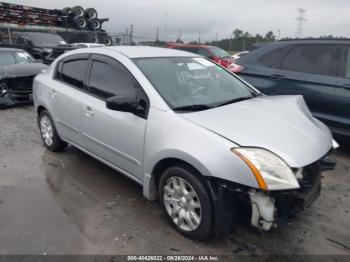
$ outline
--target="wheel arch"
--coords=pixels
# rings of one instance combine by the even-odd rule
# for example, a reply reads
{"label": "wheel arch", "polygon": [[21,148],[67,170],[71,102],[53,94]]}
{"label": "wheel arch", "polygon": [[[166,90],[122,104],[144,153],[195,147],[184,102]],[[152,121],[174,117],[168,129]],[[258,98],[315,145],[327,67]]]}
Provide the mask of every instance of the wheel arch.
{"label": "wheel arch", "polygon": [[143,196],[149,200],[154,201],[158,199],[158,185],[159,179],[162,173],[168,168],[174,166],[179,166],[184,165],[188,167],[193,170],[195,175],[203,178],[210,176],[209,172],[198,160],[191,158],[185,157],[185,158],[177,156],[171,157],[173,156],[167,156],[169,157],[164,157],[155,162],[150,171],[145,173],[143,187]]}

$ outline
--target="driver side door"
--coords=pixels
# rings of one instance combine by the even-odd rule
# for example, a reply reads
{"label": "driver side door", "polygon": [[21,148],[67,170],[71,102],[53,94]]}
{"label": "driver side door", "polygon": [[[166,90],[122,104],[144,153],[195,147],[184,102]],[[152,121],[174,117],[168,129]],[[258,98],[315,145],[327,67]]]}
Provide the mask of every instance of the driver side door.
{"label": "driver side door", "polygon": [[137,181],[142,181],[143,172],[142,171],[143,161],[144,137],[146,126],[146,121],[145,117],[138,116],[132,113],[111,110],[106,108],[106,100],[111,97],[129,93],[141,88],[136,80],[130,72],[118,61],[107,56],[101,55],[93,55],[90,60],[90,67],[88,81],[88,96],[84,98],[81,110],[81,123],[82,137],[84,148],[100,158],[103,162],[116,168],[123,173],[129,175]]}

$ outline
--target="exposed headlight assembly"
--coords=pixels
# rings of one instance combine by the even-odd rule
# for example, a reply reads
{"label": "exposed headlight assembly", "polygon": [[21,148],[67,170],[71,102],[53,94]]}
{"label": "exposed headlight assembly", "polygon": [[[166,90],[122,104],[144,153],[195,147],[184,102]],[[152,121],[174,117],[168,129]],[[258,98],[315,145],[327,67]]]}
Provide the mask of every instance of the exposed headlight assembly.
{"label": "exposed headlight assembly", "polygon": [[244,161],[250,169],[254,175],[256,179],[260,189],[265,190],[274,190],[295,189],[300,187],[298,182],[294,174],[291,169],[286,162],[276,155],[269,151],[265,149],[259,148],[242,147],[238,148],[232,148],[231,151]]}
{"label": "exposed headlight assembly", "polygon": [[45,53],[50,54],[53,52],[53,49],[49,48],[45,48],[43,49]]}

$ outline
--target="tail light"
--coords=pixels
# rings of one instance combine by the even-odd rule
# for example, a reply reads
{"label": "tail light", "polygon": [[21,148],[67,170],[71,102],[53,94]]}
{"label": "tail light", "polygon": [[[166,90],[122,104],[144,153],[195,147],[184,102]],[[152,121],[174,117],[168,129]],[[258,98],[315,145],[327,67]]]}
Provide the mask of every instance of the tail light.
{"label": "tail light", "polygon": [[243,71],[245,68],[244,66],[233,63],[229,65],[228,68],[231,72],[235,73],[239,73]]}

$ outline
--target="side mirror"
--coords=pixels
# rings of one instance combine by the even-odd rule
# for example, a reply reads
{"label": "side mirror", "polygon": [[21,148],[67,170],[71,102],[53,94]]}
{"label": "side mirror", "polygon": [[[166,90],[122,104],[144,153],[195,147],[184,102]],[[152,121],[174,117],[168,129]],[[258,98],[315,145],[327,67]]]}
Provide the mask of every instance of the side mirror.
{"label": "side mirror", "polygon": [[135,94],[124,94],[126,95],[115,96],[108,98],[106,102],[106,106],[107,108],[112,110],[124,112],[128,112],[135,113],[137,108],[137,95]]}

